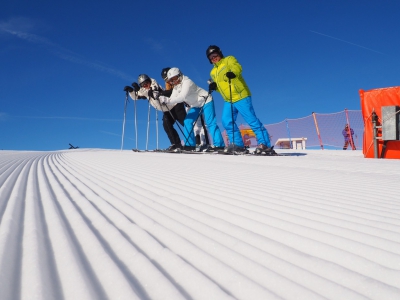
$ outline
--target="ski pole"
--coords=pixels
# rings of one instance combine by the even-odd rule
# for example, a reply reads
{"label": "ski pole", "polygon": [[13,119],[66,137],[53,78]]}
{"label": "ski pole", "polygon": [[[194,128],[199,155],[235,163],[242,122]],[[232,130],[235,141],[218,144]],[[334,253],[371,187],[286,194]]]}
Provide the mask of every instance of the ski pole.
{"label": "ski pole", "polygon": [[[171,111],[166,104],[165,107],[171,116],[174,121],[177,125],[178,128],[182,134],[185,138],[186,140],[186,136],[181,128],[180,124],[177,121],[174,117]],[[154,99],[158,101],[160,108],[161,109],[162,109],[162,105],[158,97],[156,98],[158,99],[155,99],[153,96],[152,98]]]}
{"label": "ski pole", "polygon": [[138,151],[138,142],[137,125],[137,113],[136,104],[137,96],[137,92],[135,92],[134,110],[134,118],[135,134],[135,143],[136,147],[135,150]]}
{"label": "ski pole", "polygon": [[202,115],[200,118],[202,126],[204,131],[205,141],[208,146],[210,143],[208,135],[208,131],[203,117]]}
{"label": "ski pole", "polygon": [[[181,126],[179,122],[175,119],[171,111],[168,107],[169,106],[165,105],[166,108],[174,121],[177,125],[178,128],[184,137],[186,138],[186,136],[181,128]],[[162,105],[159,100],[160,99],[158,99],[160,106]]]}
{"label": "ski pole", "polygon": [[235,150],[234,152],[235,147],[235,143],[234,138],[235,138],[234,125],[234,113],[233,109],[232,94],[231,83],[231,79],[232,78],[228,77],[229,86],[230,96],[231,115],[232,121],[232,143],[233,147],[232,148],[232,153],[235,154]]}
{"label": "ski pole", "polygon": [[185,144],[184,142],[185,146],[186,144],[188,140],[188,139],[194,130],[194,127],[202,113],[205,105],[208,98],[211,94],[211,92],[209,92],[207,96],[203,96],[205,99],[205,101],[201,107],[201,108],[197,117],[195,121],[193,122],[191,130],[185,140]]}
{"label": "ski pole", "polygon": [[[159,149],[159,142],[158,125],[158,110],[159,109],[155,108],[156,112],[156,151],[160,150]],[[161,105],[159,100],[157,96],[156,98],[154,97],[152,88],[151,86],[148,93],[149,99],[149,104],[150,106],[151,97],[154,101],[155,100],[157,99],[159,103],[160,107],[161,110]],[[150,110],[150,107],[149,108]]]}
{"label": "ski pole", "polygon": [[159,140],[158,133],[158,111],[156,108],[156,150],[159,150],[158,144]]}
{"label": "ski pole", "polygon": [[125,126],[126,118],[126,114],[128,99],[128,92],[126,92],[126,96],[124,106],[124,114],[122,130],[122,137],[121,146],[121,150],[123,150],[124,142]]}
{"label": "ski pole", "polygon": [[149,135],[149,131],[150,115],[150,101],[149,99],[148,114],[147,130],[146,143],[146,151],[148,151],[148,145]]}

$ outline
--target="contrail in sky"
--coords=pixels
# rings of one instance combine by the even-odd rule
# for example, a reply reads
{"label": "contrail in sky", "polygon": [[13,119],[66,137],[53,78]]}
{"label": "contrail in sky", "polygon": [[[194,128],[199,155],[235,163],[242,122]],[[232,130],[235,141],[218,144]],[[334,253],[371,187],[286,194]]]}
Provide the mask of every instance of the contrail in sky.
{"label": "contrail in sky", "polygon": [[[91,121],[98,121],[105,122],[103,121],[110,122],[119,122],[122,120],[120,119],[109,119],[93,118],[75,117],[65,116],[67,117],[57,116],[48,116],[50,117],[42,116],[14,116],[12,117],[18,118],[37,119],[52,119],[71,120]],[[0,112],[0,116],[1,118],[1,114]]]}
{"label": "contrail in sky", "polygon": [[[100,131],[98,132],[103,133],[109,135],[120,137],[122,137],[122,136],[121,134],[117,134],[110,132],[104,131]],[[128,137],[130,136],[126,136],[124,137],[130,140],[134,140],[135,139]]]}
{"label": "contrail in sky", "polygon": [[347,43],[351,45],[359,47],[373,52],[385,55],[387,54],[380,52],[373,49],[368,48],[360,45],[343,40],[335,37],[331,36],[318,32],[310,30],[310,32],[317,34],[334,39],[342,42]]}
{"label": "contrail in sky", "polygon": [[16,30],[11,28],[10,24],[4,23],[0,23],[0,31],[13,35],[23,40],[40,45],[44,46],[47,50],[51,52],[56,56],[64,60],[83,65],[121,78],[128,81],[131,81],[135,78],[131,76],[122,72],[95,62],[91,62],[85,59],[80,57],[80,55],[73,52],[54,43],[43,37],[37,35]]}

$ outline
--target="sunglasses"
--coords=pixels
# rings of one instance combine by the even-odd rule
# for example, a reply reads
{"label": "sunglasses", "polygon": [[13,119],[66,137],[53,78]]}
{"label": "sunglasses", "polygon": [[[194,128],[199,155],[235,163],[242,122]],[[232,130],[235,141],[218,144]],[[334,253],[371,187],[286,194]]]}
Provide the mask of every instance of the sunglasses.
{"label": "sunglasses", "polygon": [[173,84],[178,81],[180,76],[178,75],[179,76],[175,76],[170,79],[169,82]]}
{"label": "sunglasses", "polygon": [[141,87],[145,87],[150,86],[151,83],[149,81],[145,81],[140,84]]}
{"label": "sunglasses", "polygon": [[217,54],[212,54],[214,55],[210,55],[209,58],[211,60],[213,60],[217,58],[218,57],[220,56]]}

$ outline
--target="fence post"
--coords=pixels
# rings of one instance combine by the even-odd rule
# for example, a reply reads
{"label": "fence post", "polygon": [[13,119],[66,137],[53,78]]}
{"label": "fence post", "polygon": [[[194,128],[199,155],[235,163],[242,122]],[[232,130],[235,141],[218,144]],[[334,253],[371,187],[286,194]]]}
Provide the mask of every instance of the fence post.
{"label": "fence post", "polygon": [[318,125],[316,117],[316,115],[313,111],[312,113],[314,120],[315,125],[317,133],[321,148],[321,150],[325,150],[324,149],[322,141],[320,134]]}
{"label": "fence post", "polygon": [[290,148],[293,149],[293,147],[291,139],[290,131],[287,119],[285,119],[287,130],[289,140]]}
{"label": "fence post", "polygon": [[351,126],[349,120],[348,112],[347,108],[345,108],[346,120],[346,121],[348,125],[348,133],[350,137],[350,143],[353,151],[354,150],[356,149],[354,142],[353,137],[351,133]]}
{"label": "fence post", "polygon": [[378,130],[377,123],[377,115],[374,110],[372,113],[372,120],[373,136],[374,154],[374,158],[378,158],[379,154],[379,149],[377,135]]}

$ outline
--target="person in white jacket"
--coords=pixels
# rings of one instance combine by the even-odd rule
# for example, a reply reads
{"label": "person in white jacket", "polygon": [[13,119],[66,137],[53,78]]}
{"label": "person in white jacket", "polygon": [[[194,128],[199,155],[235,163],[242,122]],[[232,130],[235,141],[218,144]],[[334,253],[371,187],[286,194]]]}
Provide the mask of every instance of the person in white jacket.
{"label": "person in white jacket", "polygon": [[195,143],[195,139],[193,129],[194,124],[198,118],[200,113],[204,112],[205,122],[213,142],[213,145],[207,151],[223,150],[225,146],[220,130],[217,124],[214,103],[212,96],[205,90],[196,85],[190,78],[182,74],[178,68],[172,68],[167,72],[168,80],[172,85],[173,87],[172,95],[168,98],[160,95],[160,101],[166,105],[172,105],[184,102],[191,107],[190,108],[187,113],[184,123],[184,132],[186,137],[185,146],[191,148]]}
{"label": "person in white jacket", "polygon": [[163,112],[163,127],[169,139],[171,144],[167,151],[181,148],[181,140],[178,134],[173,125],[174,125],[175,121],[179,122],[183,127],[186,116],[186,111],[183,103],[175,104],[162,105],[158,98],[160,93],[163,91],[162,87],[157,83],[155,79],[151,78],[145,74],[141,74],[138,78],[138,83],[132,83],[133,90],[128,91],[130,96],[134,100],[143,99],[147,99],[150,103],[155,109]]}

